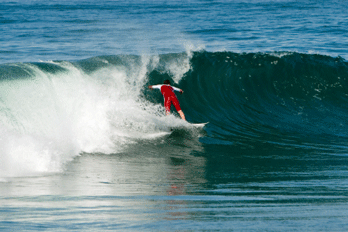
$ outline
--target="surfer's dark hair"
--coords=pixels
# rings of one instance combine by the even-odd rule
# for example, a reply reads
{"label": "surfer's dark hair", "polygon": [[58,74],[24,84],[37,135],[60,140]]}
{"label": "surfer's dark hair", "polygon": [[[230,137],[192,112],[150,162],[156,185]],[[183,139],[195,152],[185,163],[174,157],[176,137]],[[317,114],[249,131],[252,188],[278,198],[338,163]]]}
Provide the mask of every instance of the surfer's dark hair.
{"label": "surfer's dark hair", "polygon": [[170,84],[170,81],[169,80],[165,80],[164,83],[165,84]]}

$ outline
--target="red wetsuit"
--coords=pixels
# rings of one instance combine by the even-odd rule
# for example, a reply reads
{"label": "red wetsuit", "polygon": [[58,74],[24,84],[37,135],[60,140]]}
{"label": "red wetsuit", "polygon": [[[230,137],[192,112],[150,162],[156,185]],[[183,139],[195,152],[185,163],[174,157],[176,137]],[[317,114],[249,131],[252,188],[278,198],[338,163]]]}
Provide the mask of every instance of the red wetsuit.
{"label": "red wetsuit", "polygon": [[173,87],[169,85],[155,85],[151,87],[155,89],[160,89],[161,92],[164,97],[164,106],[167,112],[168,111],[169,113],[172,102],[178,112],[179,110],[180,112],[181,108],[179,102],[174,92],[175,91],[181,91],[181,90],[175,87]]}

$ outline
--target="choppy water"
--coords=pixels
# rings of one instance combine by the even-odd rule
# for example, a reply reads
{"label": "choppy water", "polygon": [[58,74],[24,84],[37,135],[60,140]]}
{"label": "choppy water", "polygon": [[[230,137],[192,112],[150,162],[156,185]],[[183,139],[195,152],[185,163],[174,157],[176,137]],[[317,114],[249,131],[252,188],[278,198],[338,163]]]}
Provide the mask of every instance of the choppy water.
{"label": "choppy water", "polygon": [[[347,3],[343,1],[283,1],[103,1],[2,1],[0,7],[0,207],[0,231],[47,230],[51,231],[74,230],[90,231],[121,230],[152,231],[191,230],[343,231],[348,228],[346,212],[347,204],[347,102],[348,66],[345,59],[347,51]],[[164,116],[163,100],[159,91],[150,91],[146,86],[161,83],[168,78],[185,93],[177,96],[189,122],[210,122],[201,130],[179,119],[175,112],[169,117]]]}

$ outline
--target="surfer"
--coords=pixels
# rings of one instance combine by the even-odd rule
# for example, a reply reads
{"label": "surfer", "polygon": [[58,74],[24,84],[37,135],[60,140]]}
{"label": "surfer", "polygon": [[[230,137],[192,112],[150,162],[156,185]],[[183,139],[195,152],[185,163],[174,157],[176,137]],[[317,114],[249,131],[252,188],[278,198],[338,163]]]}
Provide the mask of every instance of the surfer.
{"label": "surfer", "polygon": [[186,121],[185,116],[182,110],[181,109],[179,102],[174,92],[175,91],[177,91],[181,93],[182,95],[183,91],[181,89],[171,86],[169,80],[165,80],[163,85],[160,84],[156,85],[152,85],[148,86],[150,90],[155,89],[160,89],[161,92],[164,97],[164,106],[166,110],[166,115],[169,115],[170,113],[171,103],[172,105],[172,102],[175,107],[181,118]]}

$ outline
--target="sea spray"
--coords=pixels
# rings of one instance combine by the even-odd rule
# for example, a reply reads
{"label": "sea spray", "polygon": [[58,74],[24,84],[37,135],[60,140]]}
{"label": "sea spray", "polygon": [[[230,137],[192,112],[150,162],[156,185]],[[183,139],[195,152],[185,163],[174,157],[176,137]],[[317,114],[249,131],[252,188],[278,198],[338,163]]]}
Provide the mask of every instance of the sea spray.
{"label": "sea spray", "polygon": [[55,139],[55,140],[46,138],[46,137],[27,134],[22,134],[2,128],[0,130],[1,135],[0,144],[0,176],[3,177],[28,176],[42,173],[57,172],[63,171],[65,162],[71,161],[73,157],[77,155],[78,150],[74,145],[63,140]]}
{"label": "sea spray", "polygon": [[[172,73],[176,70],[167,71],[167,62],[157,56],[111,56],[107,57],[97,57],[73,63],[65,61],[55,61],[6,65],[1,67],[4,72],[0,73],[0,96],[1,102],[0,109],[1,141],[3,145],[1,151],[1,176],[18,176],[42,172],[54,172],[63,170],[66,163],[83,152],[92,153],[103,153],[107,154],[120,152],[130,144],[134,144],[140,139],[151,139],[166,135],[170,132],[170,127],[176,121],[182,123],[179,118],[165,117],[163,106],[146,100],[142,95],[148,81],[148,74],[154,70],[160,68],[162,72]],[[178,68],[182,60],[184,69],[187,70],[187,60],[173,58]]]}

